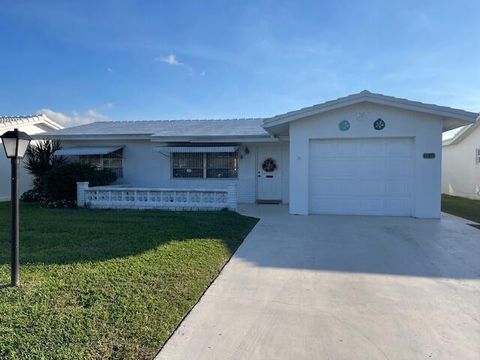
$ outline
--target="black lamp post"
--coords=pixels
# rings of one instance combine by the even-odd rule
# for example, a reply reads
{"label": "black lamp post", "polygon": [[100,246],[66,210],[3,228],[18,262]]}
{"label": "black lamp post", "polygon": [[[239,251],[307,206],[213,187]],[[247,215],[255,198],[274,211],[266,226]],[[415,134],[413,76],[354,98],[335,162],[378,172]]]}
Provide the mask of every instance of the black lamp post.
{"label": "black lamp post", "polygon": [[19,167],[20,161],[24,156],[32,137],[27,134],[14,128],[14,131],[9,131],[5,133],[0,137],[2,141],[7,158],[11,158],[11,207],[12,211],[11,238],[11,286],[19,286],[19,199],[18,195],[19,183],[18,179],[19,175]]}

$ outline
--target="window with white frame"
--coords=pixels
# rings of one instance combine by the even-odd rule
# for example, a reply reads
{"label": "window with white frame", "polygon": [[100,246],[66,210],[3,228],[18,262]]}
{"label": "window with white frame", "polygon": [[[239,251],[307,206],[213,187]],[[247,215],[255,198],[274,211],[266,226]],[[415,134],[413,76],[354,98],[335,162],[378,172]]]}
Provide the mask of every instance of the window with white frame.
{"label": "window with white frame", "polygon": [[107,154],[99,155],[78,155],[78,161],[82,163],[87,163],[92,165],[99,169],[109,169],[119,178],[123,178],[123,149],[118,150]]}
{"label": "window with white frame", "polygon": [[475,162],[478,166],[480,163],[480,148],[477,148],[475,151]]}
{"label": "window with white frame", "polygon": [[217,153],[172,153],[172,177],[177,178],[237,178],[238,174],[238,157],[236,152],[232,153],[219,152]]}

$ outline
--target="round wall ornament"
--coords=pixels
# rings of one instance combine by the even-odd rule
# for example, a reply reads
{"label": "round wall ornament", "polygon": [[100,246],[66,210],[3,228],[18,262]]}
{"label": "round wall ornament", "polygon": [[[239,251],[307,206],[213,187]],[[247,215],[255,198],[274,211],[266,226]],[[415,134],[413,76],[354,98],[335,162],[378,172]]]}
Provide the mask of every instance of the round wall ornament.
{"label": "round wall ornament", "polygon": [[340,120],[339,126],[338,124],[340,130],[342,131],[346,131],[350,129],[350,124],[348,120],[342,120],[341,122]]}
{"label": "round wall ornament", "polygon": [[374,122],[373,126],[375,130],[383,130],[385,128],[385,124],[384,120],[383,120],[380,118],[378,119]]}
{"label": "round wall ornament", "polygon": [[277,169],[277,165],[274,159],[272,158],[268,158],[264,160],[262,164],[262,169],[266,172],[272,172],[276,170]]}

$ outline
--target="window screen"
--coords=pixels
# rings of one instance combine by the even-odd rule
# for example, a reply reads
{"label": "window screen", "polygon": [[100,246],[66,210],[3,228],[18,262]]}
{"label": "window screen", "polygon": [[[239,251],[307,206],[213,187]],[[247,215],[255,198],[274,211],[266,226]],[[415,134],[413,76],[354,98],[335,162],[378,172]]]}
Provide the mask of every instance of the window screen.
{"label": "window screen", "polygon": [[204,178],[204,153],[172,153],[172,176],[175,178]]}
{"label": "window screen", "polygon": [[172,176],[175,178],[236,178],[238,175],[238,160],[237,153],[172,153]]}
{"label": "window screen", "polygon": [[236,178],[238,173],[237,158],[236,153],[207,153],[207,165],[206,178]]}

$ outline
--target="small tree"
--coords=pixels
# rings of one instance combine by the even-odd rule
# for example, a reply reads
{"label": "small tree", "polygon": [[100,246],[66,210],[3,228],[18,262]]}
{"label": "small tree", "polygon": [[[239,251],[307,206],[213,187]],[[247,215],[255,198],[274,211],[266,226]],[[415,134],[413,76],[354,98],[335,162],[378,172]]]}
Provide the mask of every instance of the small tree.
{"label": "small tree", "polygon": [[43,181],[45,173],[50,170],[65,163],[65,158],[61,156],[55,156],[54,153],[61,148],[60,142],[57,140],[48,140],[44,141],[40,141],[36,144],[28,147],[25,157],[25,168],[34,176],[33,184],[35,192],[43,192]]}

